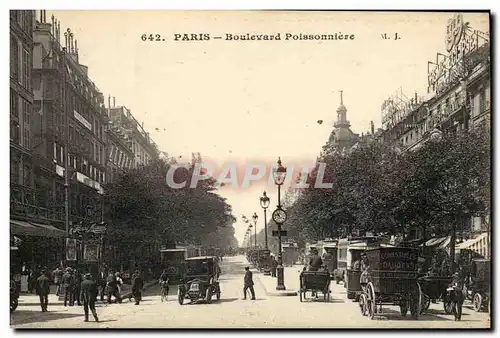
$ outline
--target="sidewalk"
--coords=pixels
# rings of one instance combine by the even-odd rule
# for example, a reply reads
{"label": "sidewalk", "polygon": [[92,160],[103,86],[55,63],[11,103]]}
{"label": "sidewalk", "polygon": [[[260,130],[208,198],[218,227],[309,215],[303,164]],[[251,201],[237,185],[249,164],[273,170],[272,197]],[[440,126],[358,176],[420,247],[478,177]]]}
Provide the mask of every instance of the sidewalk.
{"label": "sidewalk", "polygon": [[291,267],[284,267],[284,282],[286,290],[282,291],[276,290],[277,281],[276,277],[267,276],[254,270],[254,275],[255,275],[268,296],[297,296],[300,285],[299,275],[300,275],[301,266],[297,265]]}

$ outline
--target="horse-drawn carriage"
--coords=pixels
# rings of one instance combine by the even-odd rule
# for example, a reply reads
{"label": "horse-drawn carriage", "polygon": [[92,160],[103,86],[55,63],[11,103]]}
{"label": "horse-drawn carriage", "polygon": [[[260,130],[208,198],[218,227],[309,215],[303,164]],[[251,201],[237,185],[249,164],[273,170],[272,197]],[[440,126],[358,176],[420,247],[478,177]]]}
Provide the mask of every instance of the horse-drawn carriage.
{"label": "horse-drawn carriage", "polygon": [[402,316],[406,316],[409,309],[413,319],[418,319],[420,308],[421,292],[417,277],[417,265],[418,253],[417,249],[397,247],[383,247],[375,249],[367,250],[366,253],[369,265],[368,269],[364,271],[367,283],[363,283],[359,303],[362,315],[368,315],[372,320],[376,315],[382,313],[382,304],[399,305]]}
{"label": "horse-drawn carriage", "polygon": [[307,292],[311,292],[312,296],[317,296],[317,292],[321,292],[325,301],[330,301],[330,274],[327,270],[323,271],[305,271],[305,268],[300,275],[300,287],[299,294],[301,302],[307,298]]}
{"label": "horse-drawn carriage", "polygon": [[421,313],[427,311],[430,305],[431,301],[443,300],[444,310],[446,314],[450,314],[453,312],[452,307],[452,303],[447,297],[447,290],[448,286],[452,283],[452,276],[441,276],[425,275],[420,277],[419,277],[418,281],[421,288],[422,293],[421,306]]}

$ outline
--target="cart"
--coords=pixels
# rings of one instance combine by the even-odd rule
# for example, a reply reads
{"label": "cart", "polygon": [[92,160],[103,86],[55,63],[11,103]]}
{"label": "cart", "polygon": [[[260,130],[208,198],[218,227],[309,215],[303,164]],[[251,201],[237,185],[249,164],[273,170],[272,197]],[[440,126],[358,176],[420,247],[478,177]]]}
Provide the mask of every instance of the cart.
{"label": "cart", "polygon": [[471,276],[472,282],[469,288],[468,292],[471,296],[474,309],[476,312],[485,311],[489,312],[490,300],[490,259],[474,259],[472,263],[472,271]]}
{"label": "cart", "polygon": [[362,315],[368,315],[370,319],[374,319],[375,315],[382,313],[382,304],[399,305],[402,316],[406,316],[409,309],[413,319],[418,319],[421,307],[421,292],[417,277],[417,263],[418,253],[417,249],[397,247],[387,247],[385,248],[379,248],[366,251],[368,261],[370,267],[367,271],[368,275],[368,283],[362,286],[363,290],[360,296],[359,303]]}
{"label": "cart", "polygon": [[362,272],[363,271],[359,270],[347,269],[347,279],[348,283],[346,283],[347,285],[347,297],[348,299],[352,299],[353,301],[358,302],[361,294],[363,291],[360,283],[360,279]]}
{"label": "cart", "polygon": [[303,300],[307,299],[307,292],[310,291],[313,295],[318,293],[316,292],[321,292],[325,301],[330,301],[330,273],[327,271],[303,271],[300,275],[300,289],[299,291],[300,301],[303,302]]}
{"label": "cart", "polygon": [[446,298],[446,293],[447,287],[451,284],[452,280],[452,276],[440,276],[424,275],[418,279],[421,289],[422,293],[421,306],[421,314],[428,310],[431,300],[443,300],[444,310],[446,314],[452,314],[452,302]]}

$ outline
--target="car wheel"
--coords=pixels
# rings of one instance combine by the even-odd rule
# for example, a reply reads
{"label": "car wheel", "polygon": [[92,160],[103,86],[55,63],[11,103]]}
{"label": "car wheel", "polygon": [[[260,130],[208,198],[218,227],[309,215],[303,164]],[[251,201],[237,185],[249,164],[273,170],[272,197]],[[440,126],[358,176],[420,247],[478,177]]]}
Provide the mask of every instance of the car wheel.
{"label": "car wheel", "polygon": [[206,300],[207,304],[210,304],[212,300],[212,287],[208,287],[210,288],[207,288],[206,293]]}

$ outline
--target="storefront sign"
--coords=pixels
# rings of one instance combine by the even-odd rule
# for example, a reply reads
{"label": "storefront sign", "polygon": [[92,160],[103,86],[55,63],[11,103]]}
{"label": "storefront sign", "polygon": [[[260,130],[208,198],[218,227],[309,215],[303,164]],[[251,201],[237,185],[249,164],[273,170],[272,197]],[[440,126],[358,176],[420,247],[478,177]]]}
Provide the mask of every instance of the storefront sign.
{"label": "storefront sign", "polygon": [[469,29],[468,24],[464,22],[462,14],[457,14],[448,21],[446,32],[445,44],[448,55],[438,53],[435,62],[429,62],[428,67],[428,92],[434,91],[438,93],[444,90],[461,78],[467,74],[463,73],[467,71],[464,67],[463,61],[464,57],[476,50],[485,43],[488,42],[487,34],[474,30]]}
{"label": "storefront sign", "polygon": [[66,241],[66,260],[69,261],[76,261],[77,259],[77,244],[76,239],[67,238]]}
{"label": "storefront sign", "polygon": [[74,117],[88,129],[91,131],[92,131],[92,127],[91,123],[90,123],[82,116],[76,111],[74,111]]}

